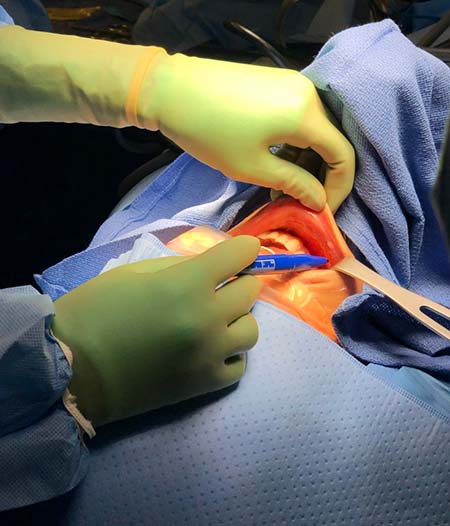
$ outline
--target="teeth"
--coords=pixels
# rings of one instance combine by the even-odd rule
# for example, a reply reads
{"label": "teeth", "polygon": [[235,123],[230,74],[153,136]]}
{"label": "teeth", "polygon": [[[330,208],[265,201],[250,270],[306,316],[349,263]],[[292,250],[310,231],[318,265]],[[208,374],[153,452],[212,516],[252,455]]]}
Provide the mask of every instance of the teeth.
{"label": "teeth", "polygon": [[269,231],[271,232],[266,232],[259,234],[258,233],[258,238],[260,238],[262,240],[271,239],[276,233],[276,231]]}
{"label": "teeth", "polygon": [[306,252],[305,248],[302,243],[298,239],[293,236],[289,234],[284,233],[279,236],[278,241],[284,245],[288,251],[293,252]]}
{"label": "teeth", "polygon": [[291,252],[300,253],[308,253],[307,249],[299,239],[293,235],[284,231],[278,231],[274,230],[276,231],[271,231],[260,234],[258,236],[264,246],[280,246],[284,247],[287,251]]}

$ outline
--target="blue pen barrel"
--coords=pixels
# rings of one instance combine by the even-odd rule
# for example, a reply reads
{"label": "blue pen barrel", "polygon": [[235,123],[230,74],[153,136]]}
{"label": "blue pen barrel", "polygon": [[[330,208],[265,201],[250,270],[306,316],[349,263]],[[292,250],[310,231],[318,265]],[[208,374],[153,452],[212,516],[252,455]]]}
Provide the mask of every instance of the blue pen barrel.
{"label": "blue pen barrel", "polygon": [[256,275],[280,273],[294,272],[298,272],[315,268],[325,265],[328,261],[328,259],[320,256],[316,256],[308,254],[272,254],[268,255],[259,255],[254,262],[238,274],[251,274]]}

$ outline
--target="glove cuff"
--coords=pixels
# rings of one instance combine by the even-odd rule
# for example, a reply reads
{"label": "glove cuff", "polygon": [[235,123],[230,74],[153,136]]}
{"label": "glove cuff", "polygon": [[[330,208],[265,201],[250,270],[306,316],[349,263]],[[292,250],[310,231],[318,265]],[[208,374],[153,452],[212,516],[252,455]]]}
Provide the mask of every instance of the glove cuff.
{"label": "glove cuff", "polygon": [[[164,49],[156,47],[149,47],[142,55],[137,64],[134,75],[131,82],[128,97],[125,106],[125,110],[126,118],[130,125],[140,128],[144,128],[156,131],[158,129],[156,105],[151,103],[156,98],[154,92],[155,74],[156,70],[162,61],[168,56]],[[145,90],[141,89],[145,79]],[[139,103],[141,99],[145,99],[140,104]],[[141,91],[143,91],[143,95],[141,98]]]}
{"label": "glove cuff", "polygon": [[[128,45],[99,40],[27,30],[16,26],[0,27],[0,76],[2,83],[0,94],[0,123],[31,122],[75,122],[117,127],[133,125],[147,128],[147,122],[137,117],[136,102],[143,78],[149,76],[156,58],[167,54],[161,48]],[[143,93],[145,108],[152,106],[153,92],[146,89]]]}
{"label": "glove cuff", "polygon": [[[91,422],[86,418],[82,414],[78,408],[76,402],[76,398],[66,387],[63,397],[63,403],[68,412],[74,417],[81,432],[85,431],[89,438],[93,438],[96,434]],[[52,336],[58,343],[70,366],[72,367],[73,361],[73,355],[69,347],[63,342],[54,336],[54,334],[50,331]]]}

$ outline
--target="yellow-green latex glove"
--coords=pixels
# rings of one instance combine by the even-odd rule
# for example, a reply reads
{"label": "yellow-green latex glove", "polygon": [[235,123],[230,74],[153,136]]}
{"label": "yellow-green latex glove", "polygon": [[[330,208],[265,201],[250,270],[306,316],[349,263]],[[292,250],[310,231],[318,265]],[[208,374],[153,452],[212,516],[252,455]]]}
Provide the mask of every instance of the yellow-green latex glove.
{"label": "yellow-green latex glove", "polygon": [[107,126],[124,127],[131,125],[126,103],[136,75],[142,68],[148,69],[149,64],[165,53],[161,48],[128,45],[80,37],[27,30],[18,26],[0,26],[0,123],[31,122],[43,121],[85,123]]}
{"label": "yellow-green latex glove", "polygon": [[[332,210],[336,210],[352,189],[355,166],[355,157],[353,148],[347,139],[331,122],[312,82],[305,76],[295,71],[201,59],[176,54],[172,56],[164,55],[142,83],[137,104],[137,121],[142,127],[156,128],[195,157],[234,179],[276,189],[297,198],[305,205],[317,210],[322,209],[327,199]],[[313,148],[327,163],[325,188],[306,170],[271,154],[268,147],[284,142],[302,148]]]}
{"label": "yellow-green latex glove", "polygon": [[[346,138],[330,121],[313,84],[303,75],[295,71],[201,59],[177,54],[170,57],[162,48],[127,45],[70,36],[30,31],[14,26],[0,27],[0,122],[37,121],[76,122],[121,127],[132,125],[153,130],[159,130],[192,155],[234,179],[272,188],[293,196],[316,211],[324,207],[326,198],[333,212],[348,194],[353,184],[355,164],[354,150]],[[307,170],[271,154],[268,147],[283,143],[315,150],[328,165],[324,188]]]}
{"label": "yellow-green latex glove", "polygon": [[175,257],[144,261],[119,267],[96,277],[56,300],[52,331],[56,337],[70,347],[73,354],[73,378],[69,388],[77,398],[80,410],[95,426],[122,419],[231,385],[239,380],[244,372],[245,364],[243,353],[256,343],[258,334],[256,322],[250,311],[261,288],[259,280],[252,276],[238,277],[217,290],[217,286],[240,271],[256,258],[260,245],[258,239],[248,236],[240,236],[227,241],[198,256],[190,258]]}

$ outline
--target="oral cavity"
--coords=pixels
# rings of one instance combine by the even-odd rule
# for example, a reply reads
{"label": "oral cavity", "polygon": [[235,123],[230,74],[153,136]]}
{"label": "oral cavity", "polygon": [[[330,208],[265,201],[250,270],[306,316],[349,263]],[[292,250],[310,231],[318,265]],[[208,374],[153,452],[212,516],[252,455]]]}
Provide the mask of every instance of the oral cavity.
{"label": "oral cavity", "polygon": [[271,249],[275,252],[304,253],[309,253],[302,241],[287,231],[279,230],[275,230],[271,231],[265,232],[257,235],[261,242],[262,247],[266,247],[267,249]]}

